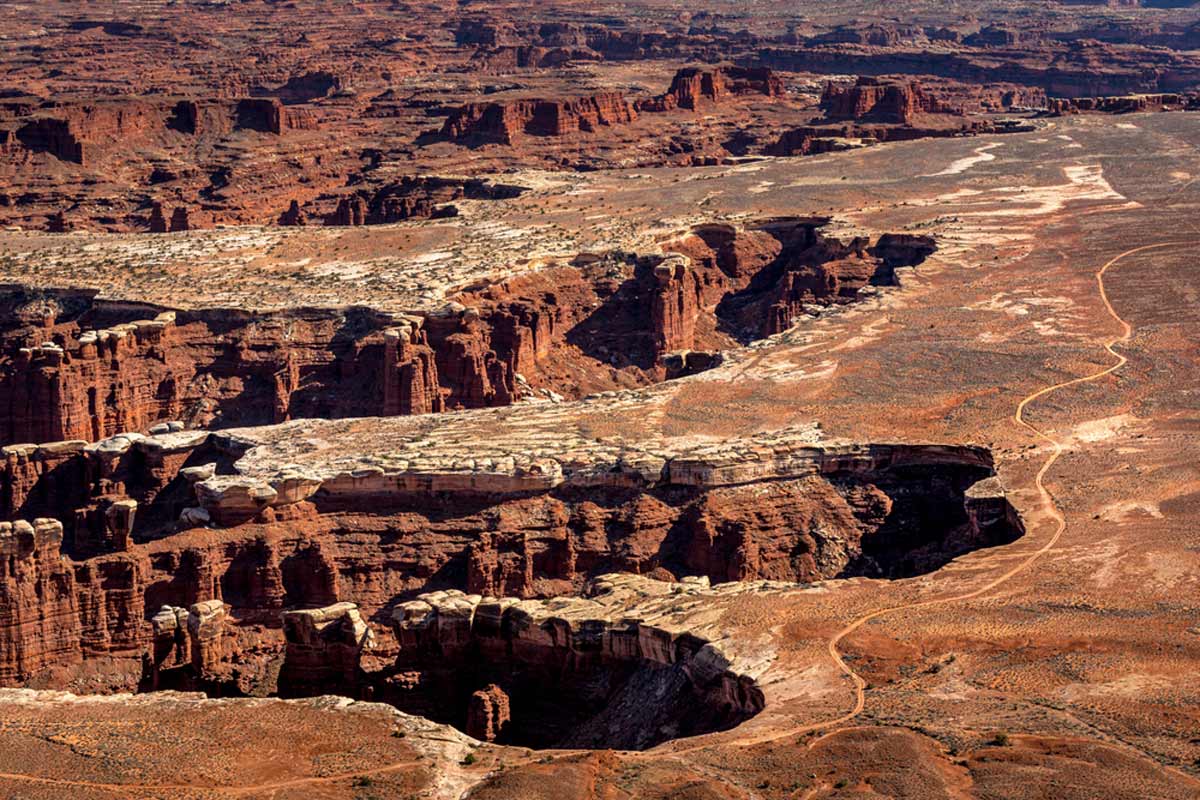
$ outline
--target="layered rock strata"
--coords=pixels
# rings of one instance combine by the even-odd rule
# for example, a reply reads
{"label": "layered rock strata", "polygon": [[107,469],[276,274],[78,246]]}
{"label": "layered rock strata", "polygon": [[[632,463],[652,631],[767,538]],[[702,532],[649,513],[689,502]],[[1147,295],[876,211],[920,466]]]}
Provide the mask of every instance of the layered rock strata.
{"label": "layered rock strata", "polygon": [[458,293],[443,308],[412,313],[384,313],[358,307],[256,314],[231,310],[177,311],[97,299],[89,293],[10,286],[0,299],[12,322],[0,334],[0,443],[96,440],[177,420],[192,429],[275,423],[297,418],[416,414],[510,404],[529,397],[548,398],[646,384],[667,377],[663,356],[683,350],[715,351],[784,330],[808,309],[853,302],[868,285],[893,285],[895,267],[917,265],[936,248],[931,238],[909,235],[885,235],[873,243],[860,236],[845,242],[821,232],[825,218],[787,218],[745,227],[704,226],[668,246],[666,256],[595,255]]}
{"label": "layered rock strata", "polygon": [[728,728],[762,710],[765,699],[753,676],[765,666],[742,663],[725,651],[717,632],[680,624],[680,609],[696,606],[710,591],[704,579],[669,585],[621,574],[593,580],[582,597],[535,602],[447,592],[428,594],[397,607],[392,620],[400,650],[387,698],[395,704],[499,742],[538,746],[644,749],[666,739]]}
{"label": "layered rock strata", "polygon": [[76,562],[61,557],[63,530],[60,521],[49,519],[0,523],[0,643],[0,684],[18,685],[49,669],[77,667],[85,658],[104,653],[135,651],[145,643],[144,596],[137,588],[145,585],[142,559],[122,554]]}
{"label": "layered rock strata", "polygon": [[828,85],[821,99],[821,107],[829,120],[874,121],[907,125],[911,125],[919,114],[933,114],[956,113],[956,109],[944,104],[934,95],[927,93],[918,81],[887,81],[870,77],[860,77],[855,84],[848,86]]}
{"label": "layered rock strata", "polygon": [[679,109],[697,110],[705,105],[715,105],[737,95],[781,96],[784,90],[782,81],[768,69],[750,69],[739,67],[722,67],[713,69],[686,68],[679,71],[665,94],[632,101],[618,92],[605,92],[576,99],[523,99],[507,102],[467,104],[454,111],[442,126],[441,135],[448,140],[465,143],[496,143],[511,145],[524,136],[563,137],[581,133],[593,133],[604,127],[626,125],[645,112],[661,112]]}
{"label": "layered rock strata", "polygon": [[361,663],[363,651],[371,647],[374,638],[354,603],[343,602],[322,608],[287,611],[283,615],[283,630],[286,643],[285,656],[279,680],[279,692],[285,696],[337,693],[353,693],[364,684]]}
{"label": "layered rock strata", "polygon": [[[534,448],[520,420],[538,416],[509,409],[457,418],[432,416],[356,421],[310,421],[223,433],[182,432],[115,439],[67,450],[51,447],[9,462],[3,477],[4,494],[67,516],[74,560],[61,558],[62,524],[45,520],[46,535],[14,546],[8,564],[5,682],[21,683],[53,665],[71,670],[84,659],[125,659],[136,684],[141,652],[153,651],[158,665],[168,649],[147,617],[164,607],[188,609],[213,599],[228,607],[228,625],[278,629],[281,612],[354,602],[365,620],[375,618],[414,593],[440,588],[525,597],[574,594],[593,576],[614,570],[669,578],[698,574],[714,581],[778,580],[803,581],[853,574],[899,576],[925,571],[966,550],[1012,540],[1021,530],[999,486],[970,488],[992,472],[990,456],[983,448],[922,445],[855,445],[824,442],[809,428],[713,444],[649,440],[637,446],[567,432]],[[261,682],[271,649],[243,656],[221,643],[238,639],[212,635],[177,646],[194,653],[187,679],[247,686]],[[67,497],[86,510],[98,504],[101,493],[118,519],[137,502],[131,534],[116,553],[86,555],[117,547],[93,536],[80,522],[96,518],[58,505]],[[285,624],[286,647],[311,653],[351,652],[358,645],[300,630],[305,614]],[[326,679],[304,677],[311,664],[286,681],[296,692]],[[474,437],[473,425],[487,432],[464,459],[460,436]],[[37,586],[58,605],[30,602],[28,586]],[[597,398],[606,404],[619,414],[619,398]],[[54,481],[54,495],[46,496],[44,481]],[[385,639],[380,656],[396,645]],[[185,664],[176,656],[166,668]]]}

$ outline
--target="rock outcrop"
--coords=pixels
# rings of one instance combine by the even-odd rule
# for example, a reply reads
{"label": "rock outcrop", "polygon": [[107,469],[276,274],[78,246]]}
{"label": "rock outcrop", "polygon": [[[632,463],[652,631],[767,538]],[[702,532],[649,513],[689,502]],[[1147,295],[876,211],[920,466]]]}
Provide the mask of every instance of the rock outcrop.
{"label": "rock outcrop", "polygon": [[465,733],[480,741],[493,742],[499,737],[505,726],[511,720],[510,699],[504,691],[493,683],[482,689],[475,691],[471,696],[468,707]]}
{"label": "rock outcrop", "polygon": [[150,619],[152,642],[145,656],[148,675],[144,676],[144,682],[152,689],[199,687],[219,685],[229,674],[227,639],[231,632],[227,624],[227,605],[220,600],[208,600],[191,604],[190,610],[165,604]]}
{"label": "rock outcrop", "polygon": [[190,213],[185,206],[178,206],[173,211],[169,228],[169,232],[178,232],[191,230]]}
{"label": "rock outcrop", "polygon": [[159,122],[155,110],[151,104],[143,102],[100,102],[72,105],[63,108],[50,108],[35,115],[16,130],[15,136],[24,149],[32,153],[45,153],[61,161],[83,166],[91,163],[97,150],[110,141],[133,138],[143,134]]}
{"label": "rock outcrop", "polygon": [[942,104],[937,97],[926,92],[919,82],[907,80],[886,80],[870,77],[860,77],[853,86],[828,85],[821,99],[821,106],[829,120],[871,121],[904,125],[911,125],[919,114],[934,114],[953,113],[953,109]]}
{"label": "rock outcrop", "polygon": [[235,114],[237,128],[280,135],[290,129],[312,129],[316,127],[315,119],[306,110],[286,108],[279,99],[255,98],[245,98],[237,103]]}
{"label": "rock outcrop", "polygon": [[[472,418],[487,430],[465,461],[459,448],[465,421],[415,417],[356,422],[304,422],[311,453],[275,452],[274,428],[210,434],[184,431],[10,452],[0,487],[12,513],[45,508],[66,518],[67,529],[55,519],[12,528],[26,535],[10,540],[5,603],[10,659],[3,680],[17,684],[52,667],[74,669],[84,658],[116,660],[135,683],[141,674],[166,687],[261,681],[267,651],[248,657],[227,635],[226,609],[241,624],[278,629],[280,612],[354,602],[366,620],[386,611],[398,598],[448,585],[480,594],[531,597],[576,594],[591,577],[614,570],[670,578],[697,574],[718,582],[769,579],[803,582],[844,575],[902,576],[926,571],[967,550],[1011,540],[1021,531],[1000,486],[975,484],[991,474],[990,457],[981,448],[904,445],[819,445],[809,429],[710,446],[648,443],[637,450],[565,435],[551,448],[529,453],[512,408],[505,423]],[[329,620],[306,612],[285,619],[285,639],[294,652],[285,685],[298,694],[336,678],[315,676],[319,663],[332,664],[347,686],[356,685],[349,654],[363,639],[348,606],[336,606]],[[164,606],[192,609],[186,636],[146,617]],[[349,434],[359,448],[376,441],[387,453],[349,461],[339,440]],[[395,423],[408,434],[352,433]],[[59,549],[65,541],[78,561],[63,560]],[[339,454],[331,463],[321,461],[324,446]],[[153,654],[147,668],[135,660],[139,651]]]}
{"label": "rock outcrop", "polygon": [[278,220],[278,224],[282,226],[297,227],[306,225],[308,221],[307,215],[302,210],[298,201],[294,199],[292,199],[287,210],[281,214]]}
{"label": "rock outcrop", "polygon": [[[853,302],[872,287],[896,285],[895,269],[919,265],[937,249],[932,238],[916,235],[882,235],[873,246],[867,238],[858,237],[845,241],[823,235],[820,230],[825,221],[820,218],[781,218],[740,230],[711,226],[697,228],[692,234],[667,246],[687,255],[701,270],[715,266],[726,279],[726,291],[720,294],[713,313],[726,330],[743,341],[769,336],[789,328],[803,313]],[[667,349],[690,349],[696,345],[684,337]],[[710,287],[715,282],[702,276],[699,284]]]}
{"label": "rock outcrop", "polygon": [[639,110],[663,111],[678,108],[696,110],[706,105],[716,105],[736,96],[745,95],[759,95],[767,97],[780,97],[786,90],[783,81],[769,69],[727,66],[711,69],[693,67],[681,69],[676,73],[666,94],[650,100],[639,102]]}
{"label": "rock outcrop", "polygon": [[511,145],[522,135],[559,137],[577,133],[591,133],[602,127],[630,123],[637,115],[634,105],[619,93],[609,92],[587,97],[567,100],[531,99],[502,103],[467,104],[450,115],[442,128],[442,135],[453,141],[466,142],[490,142]]}
{"label": "rock outcrop", "polygon": [[149,221],[149,233],[164,233],[168,232],[168,224],[164,212],[162,204],[157,202],[153,204]]}
{"label": "rock outcrop", "polygon": [[784,93],[783,82],[767,68],[720,67],[715,69],[687,68],[678,70],[666,94],[631,101],[619,92],[606,92],[577,99],[524,99],[507,102],[468,104],[456,110],[448,117],[441,130],[443,138],[462,143],[496,143],[512,145],[522,136],[564,137],[580,133],[593,133],[604,127],[625,125],[634,121],[640,113],[668,111],[679,108],[693,110],[718,104],[738,95],[758,95],[776,98]]}
{"label": "rock outcrop", "polygon": [[283,628],[286,645],[284,660],[279,679],[279,692],[284,696],[298,696],[337,693],[351,693],[364,683],[360,664],[363,650],[371,647],[373,636],[354,603],[342,602],[323,608],[288,611],[283,614]]}
{"label": "rock outcrop", "polygon": [[62,556],[63,526],[57,519],[36,519],[32,523],[22,520],[0,523],[0,642],[0,684],[17,685],[49,670],[73,668],[85,659],[109,652],[129,652],[144,644],[148,629],[144,616],[143,582],[146,562],[137,554],[118,554],[76,563]]}
{"label": "rock outcrop", "polygon": [[685,606],[709,591],[706,580],[670,585],[623,575],[598,577],[580,598],[533,602],[441,591],[397,606],[392,622],[400,648],[389,698],[394,704],[481,734],[483,739],[532,746],[593,747],[643,749],[668,738],[727,728],[761,711],[764,697],[752,676],[738,673],[735,660],[715,642],[671,619],[670,604]]}
{"label": "rock outcrop", "polygon": [[50,665],[78,663],[82,658],[80,643],[82,624],[79,611],[74,570],[60,555],[63,532],[62,523],[51,519],[36,519],[31,523],[27,521],[0,522],[0,667],[0,684],[13,685],[28,679]]}
{"label": "rock outcrop", "polygon": [[[521,187],[477,179],[433,176],[411,176],[369,192],[357,193],[339,199],[334,212],[325,219],[326,224],[344,226],[387,224],[412,219],[442,218],[455,216],[458,210],[451,204],[458,199],[489,200],[505,199],[518,196],[525,190]],[[280,225],[301,225],[306,217],[295,201],[280,219]]]}
{"label": "rock outcrop", "polygon": [[1152,111],[1187,110],[1200,107],[1200,98],[1192,94],[1168,93],[1154,93],[1099,97],[1053,98],[1048,101],[1046,110],[1048,114],[1058,116],[1081,113],[1098,113],[1119,114]]}
{"label": "rock outcrop", "polygon": [[[127,431],[145,431],[159,421],[183,419],[195,427],[239,420],[249,423],[280,421],[295,416],[332,416],[435,411],[441,409],[439,379],[418,318],[398,318],[354,310],[256,317],[233,311],[180,313],[98,302],[79,292],[50,301],[58,310],[28,326],[0,334],[0,343],[12,356],[0,370],[0,440],[6,443],[81,439],[93,441]],[[11,304],[38,304],[36,294],[20,290],[9,296]]]}
{"label": "rock outcrop", "polygon": [[[94,299],[89,293],[9,287],[0,297],[14,321],[0,336],[0,351],[10,355],[0,366],[0,443],[94,441],[126,432],[143,432],[161,421],[179,420],[191,429],[263,424],[298,418],[434,413],[442,410],[507,405],[528,397],[578,396],[615,387],[645,384],[665,377],[664,355],[682,350],[716,351],[782,330],[807,309],[853,302],[868,285],[893,285],[895,267],[916,265],[935,249],[932,240],[916,236],[902,253],[896,236],[842,242],[821,232],[825,218],[792,218],[717,232],[720,225],[669,243],[666,256],[601,255],[460,291],[443,308],[418,314],[384,313],[355,308],[255,314],[230,310],[171,311]],[[352,218],[370,222],[375,211],[356,195]]]}

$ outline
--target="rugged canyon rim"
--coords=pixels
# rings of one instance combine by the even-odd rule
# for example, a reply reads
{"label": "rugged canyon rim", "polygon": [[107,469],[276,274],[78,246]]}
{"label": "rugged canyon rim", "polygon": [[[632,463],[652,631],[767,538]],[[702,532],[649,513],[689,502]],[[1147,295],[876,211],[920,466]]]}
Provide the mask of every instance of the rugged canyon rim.
{"label": "rugged canyon rim", "polygon": [[881,4],[549,4],[179,0],[175,2],[8,4],[0,15],[0,501],[0,797],[172,797],[1194,798],[1200,791],[1200,611],[1197,607],[1197,273],[1191,261],[1200,193],[1200,13],[1188,2]]}

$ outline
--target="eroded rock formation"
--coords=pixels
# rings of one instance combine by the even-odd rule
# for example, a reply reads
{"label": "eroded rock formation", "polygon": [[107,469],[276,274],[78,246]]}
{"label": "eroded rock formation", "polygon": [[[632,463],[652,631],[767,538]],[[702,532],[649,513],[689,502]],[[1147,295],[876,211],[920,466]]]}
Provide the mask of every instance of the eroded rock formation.
{"label": "eroded rock formation", "polygon": [[[348,226],[371,224],[387,224],[406,220],[456,216],[457,211],[452,202],[461,199],[491,200],[517,197],[525,190],[521,187],[477,179],[430,176],[412,176],[384,186],[369,193],[357,193],[340,199],[334,212],[326,218],[326,224]],[[302,225],[306,217],[295,202],[280,219],[280,225]]]}
{"label": "eroded rock formation", "polygon": [[[257,459],[271,459],[271,444],[238,435],[177,432],[12,453],[2,480],[11,513],[45,507],[66,518],[73,560],[59,557],[64,525],[52,519],[25,527],[9,549],[6,613],[10,659],[5,682],[21,682],[52,667],[72,671],[84,658],[111,660],[113,679],[176,686],[270,686],[267,661],[294,650],[284,685],[297,694],[335,679],[352,684],[351,656],[365,641],[356,620],[377,618],[403,598],[439,587],[519,597],[574,595],[594,576],[613,570],[669,578],[698,575],[718,582],[769,579],[804,582],[842,575],[903,576],[925,571],[966,550],[1009,541],[1020,529],[1000,486],[975,486],[991,473],[990,457],[980,448],[815,445],[807,432],[642,456],[589,439],[560,441],[561,453],[530,456],[495,432],[467,465],[449,444],[445,452],[420,436],[437,435],[423,423],[412,429],[419,437],[388,445],[390,466],[293,464],[262,474]],[[328,607],[334,610],[285,616],[283,639],[247,653],[229,625],[277,630],[282,611]],[[163,607],[191,609],[186,637],[165,620],[147,621]],[[313,442],[337,439],[339,432],[310,421]],[[37,588],[57,604],[30,601]],[[382,641],[378,653],[394,652],[394,642]],[[341,676],[318,675],[324,664]],[[107,524],[107,539],[92,527]],[[147,651],[148,668],[136,656]]]}
{"label": "eroded rock formation", "polygon": [[[442,309],[416,314],[386,313],[354,308],[260,314],[230,310],[175,311],[95,299],[91,293],[9,287],[0,297],[11,323],[0,334],[0,442],[95,441],[127,431],[145,431],[162,421],[180,421],[192,429],[281,422],[289,419],[432,413],[450,409],[507,405],[528,397],[551,398],[644,384],[667,377],[663,357],[682,350],[716,351],[785,329],[806,310],[852,302],[870,285],[893,285],[895,268],[918,264],[936,248],[928,237],[888,234],[872,245],[865,237],[843,242],[822,232],[826,218],[784,218],[742,228],[707,226],[669,244],[666,256],[596,255],[460,292]],[[369,222],[372,209],[357,195],[352,217]]]}
{"label": "eroded rock formation", "polygon": [[[181,313],[94,301],[83,292],[44,297],[37,291],[17,290],[6,299],[28,323],[3,333],[9,354],[0,370],[0,441],[17,442],[82,439],[93,441],[125,431],[144,431],[159,421],[181,419],[194,426],[281,421],[290,417],[414,413],[441,410],[438,376],[419,321],[356,310],[258,316],[232,311]],[[32,309],[42,304],[47,308],[44,316],[27,316],[19,308]]]}
{"label": "eroded rock formation", "polygon": [[764,699],[752,676],[738,673],[734,660],[715,643],[671,620],[670,603],[685,605],[709,590],[705,580],[666,585],[619,574],[596,579],[587,589],[585,598],[551,601],[521,601],[514,598],[486,598],[454,592],[431,593],[397,607],[393,623],[400,649],[387,697],[399,707],[457,725],[486,740],[535,746],[643,749],[666,739],[727,728],[761,711]]}
{"label": "eroded rock formation", "polygon": [[363,650],[371,646],[372,634],[353,603],[344,602],[323,608],[287,611],[283,616],[283,629],[286,645],[283,667],[279,679],[279,692],[285,696],[355,692],[364,682],[360,666]]}
{"label": "eroded rock formation", "polygon": [[829,120],[873,121],[906,125],[911,125],[918,114],[930,114],[953,113],[953,109],[941,103],[936,96],[926,93],[920,83],[915,81],[887,81],[869,77],[861,77],[853,86],[837,86],[830,84],[822,95],[821,104]]}
{"label": "eroded rock formation", "polygon": [[489,742],[496,741],[511,718],[510,700],[506,692],[494,683],[482,689],[478,690],[472,694],[468,705],[465,732],[474,738]]}
{"label": "eroded rock formation", "polygon": [[669,111],[677,108],[697,110],[706,105],[715,105],[737,95],[757,95],[776,97],[783,94],[783,82],[769,70],[762,68],[721,67],[713,69],[685,68],[676,73],[667,93],[633,102],[617,92],[607,92],[576,99],[523,99],[505,103],[468,104],[458,109],[448,117],[440,133],[451,141],[467,143],[491,142],[512,145],[522,136],[564,137],[574,134],[595,132],[603,127],[630,124],[640,113]]}
{"label": "eroded rock formation", "polygon": [[510,145],[521,135],[542,136],[565,136],[574,133],[587,133],[596,131],[599,127],[625,124],[636,118],[637,112],[633,104],[618,93],[611,92],[570,100],[551,100],[537,99],[521,100],[508,103],[469,104],[459,109],[447,119],[441,133],[452,141],[493,142]]}
{"label": "eroded rock formation", "polygon": [[28,679],[50,665],[78,663],[82,658],[80,643],[82,622],[77,603],[75,573],[60,555],[63,528],[60,522],[50,519],[38,519],[33,521],[0,522],[0,643],[0,683],[12,685]]}

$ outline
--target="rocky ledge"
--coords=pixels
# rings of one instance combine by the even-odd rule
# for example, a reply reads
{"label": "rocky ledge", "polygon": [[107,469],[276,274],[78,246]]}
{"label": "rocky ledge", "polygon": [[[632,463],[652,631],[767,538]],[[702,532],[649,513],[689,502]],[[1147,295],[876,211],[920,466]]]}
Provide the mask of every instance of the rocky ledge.
{"label": "rocky ledge", "polygon": [[590,580],[582,596],[539,600],[487,597],[452,590],[427,593],[395,607],[391,622],[399,648],[393,667],[367,671],[362,660],[374,636],[352,603],[284,614],[288,642],[281,678],[281,691],[292,694],[319,694],[334,685],[345,694],[385,699],[399,708],[456,726],[481,739],[534,746],[645,748],[667,739],[727,728],[762,711],[766,701],[757,680],[774,662],[774,652],[739,645],[722,626],[723,607],[735,596],[790,588],[785,584],[762,582],[733,583],[714,588],[702,577],[670,583],[627,574],[609,574]]}
{"label": "rocky ledge", "polygon": [[[219,451],[236,456],[230,474],[214,475],[195,484],[200,504],[214,520],[242,521],[270,507],[293,505],[318,495],[334,502],[414,492],[456,492],[508,495],[542,492],[563,486],[643,488],[671,485],[707,488],[847,471],[875,471],[893,466],[935,462],[990,469],[992,459],[986,448],[967,445],[873,444],[822,441],[816,425],[798,426],[753,436],[713,441],[694,438],[652,438],[629,442],[620,437],[589,436],[580,429],[545,427],[546,408],[519,408],[502,413],[331,421],[306,420],[277,426],[212,433],[211,440]],[[615,414],[638,393],[610,393],[579,405],[605,405]],[[537,432],[523,424],[538,421]]]}

